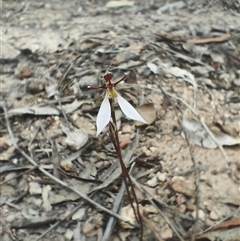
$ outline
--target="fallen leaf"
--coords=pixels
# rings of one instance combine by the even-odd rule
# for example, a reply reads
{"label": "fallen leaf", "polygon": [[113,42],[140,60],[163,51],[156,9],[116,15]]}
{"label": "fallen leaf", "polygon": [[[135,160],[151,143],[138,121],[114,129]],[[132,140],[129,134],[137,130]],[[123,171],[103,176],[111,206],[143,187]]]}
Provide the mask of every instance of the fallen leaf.
{"label": "fallen leaf", "polygon": [[13,109],[9,110],[8,113],[14,115],[28,114],[33,115],[58,115],[61,113],[56,108],[49,106],[34,106],[30,107],[25,107]]}
{"label": "fallen leaf", "polygon": [[57,93],[57,89],[58,85],[59,84],[55,83],[53,84],[52,84],[48,86],[45,87],[45,90],[47,94],[48,99],[49,98],[53,96]]}
{"label": "fallen leaf", "polygon": [[134,1],[131,1],[121,0],[119,1],[110,1],[106,3],[105,7],[110,8],[115,8],[119,7],[132,6],[134,5]]}
{"label": "fallen leaf", "polygon": [[[139,113],[144,119],[148,124],[152,124],[155,121],[156,117],[156,111],[154,107],[154,104],[152,103],[148,103],[146,104],[145,104],[136,108]],[[137,121],[136,122],[135,121],[136,125],[137,126],[142,126],[147,124]]]}
{"label": "fallen leaf", "polygon": [[[119,213],[122,217],[130,223],[133,224],[137,224],[137,222],[134,211],[132,208],[132,207],[130,204],[126,206],[121,208],[120,212]],[[121,221],[119,221],[120,226],[125,229],[132,229],[135,227],[125,222]],[[144,212],[143,211],[143,207],[140,205],[139,204],[140,213]],[[133,205],[136,210],[137,206],[134,202],[133,204]]]}
{"label": "fallen leaf", "polygon": [[[187,135],[187,136],[191,142],[199,146],[200,146],[211,149],[217,148],[217,145],[210,136],[199,121],[192,118],[188,118],[186,114],[184,114],[182,122],[182,126]],[[220,145],[226,146],[230,146],[240,144],[240,140],[222,132],[221,131],[220,129],[214,126],[210,128],[209,128],[213,134]],[[182,133],[183,138],[184,137],[184,133]]]}
{"label": "fallen leaf", "polygon": [[130,69],[126,79],[125,82],[129,84],[137,84],[137,77],[136,70],[134,69]]}
{"label": "fallen leaf", "polygon": [[85,208],[81,208],[77,210],[78,211],[74,213],[72,217],[72,220],[81,220],[82,218],[85,214],[86,209]]}
{"label": "fallen leaf", "polygon": [[71,103],[63,106],[62,107],[63,111],[64,109],[65,114],[67,114],[72,113],[80,107],[84,102],[85,101],[80,101],[76,99]]}
{"label": "fallen leaf", "polygon": [[194,77],[191,73],[184,69],[182,69],[178,67],[172,67],[164,69],[164,72],[167,73],[168,73],[176,77],[179,81],[183,80],[187,82],[188,82],[193,85],[194,89],[198,88],[197,87],[197,84]]}
{"label": "fallen leaf", "polygon": [[237,218],[234,218],[230,220],[225,221],[213,227],[210,231],[218,230],[221,229],[225,229],[235,227],[240,227],[240,217],[235,217]]}
{"label": "fallen leaf", "polygon": [[78,150],[86,144],[88,140],[88,134],[82,129],[73,128],[72,130],[68,129],[70,128],[63,125],[61,125],[62,130],[67,136],[66,140],[65,138],[65,142],[71,149],[76,150]]}
{"label": "fallen leaf", "polygon": [[193,74],[184,69],[182,69],[178,67],[172,67],[170,64],[166,63],[160,63],[157,65],[153,63],[149,62],[148,61],[147,66],[154,74],[158,74],[162,71],[165,75],[169,75],[174,76],[180,81],[184,81],[183,80],[192,84],[195,90],[197,89],[197,84],[193,75]]}
{"label": "fallen leaf", "polygon": [[157,65],[153,63],[149,62],[148,61],[147,66],[150,70],[152,72],[155,74],[158,74],[159,73],[159,69]]}

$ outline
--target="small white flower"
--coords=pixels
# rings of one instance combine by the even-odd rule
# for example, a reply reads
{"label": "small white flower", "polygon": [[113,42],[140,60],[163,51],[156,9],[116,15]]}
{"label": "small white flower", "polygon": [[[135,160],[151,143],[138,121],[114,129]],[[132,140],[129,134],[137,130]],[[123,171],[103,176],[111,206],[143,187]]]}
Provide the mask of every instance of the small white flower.
{"label": "small white flower", "polygon": [[114,91],[114,97],[111,97],[108,92],[107,92],[103,101],[101,105],[98,113],[96,122],[97,126],[97,134],[98,136],[107,125],[110,121],[111,117],[111,108],[109,100],[109,98],[116,98],[121,109],[124,114],[129,118],[135,120],[140,121],[147,124],[147,123],[141,116],[133,106],[121,96],[113,89],[111,89],[111,92]]}
{"label": "small white flower", "polygon": [[117,101],[122,111],[128,118],[142,122],[147,124],[147,123],[141,116],[133,106],[122,97],[119,95],[115,89],[115,86],[119,84],[122,81],[126,79],[127,74],[124,74],[122,78],[115,83],[112,83],[113,74],[107,70],[104,76],[105,82],[106,80],[106,85],[104,86],[92,87],[89,86],[89,88],[94,89],[104,89],[106,90],[106,94],[104,99],[101,105],[98,113],[96,122],[97,126],[97,135],[99,135],[106,126],[107,126],[111,119],[111,107],[109,99],[117,99]]}

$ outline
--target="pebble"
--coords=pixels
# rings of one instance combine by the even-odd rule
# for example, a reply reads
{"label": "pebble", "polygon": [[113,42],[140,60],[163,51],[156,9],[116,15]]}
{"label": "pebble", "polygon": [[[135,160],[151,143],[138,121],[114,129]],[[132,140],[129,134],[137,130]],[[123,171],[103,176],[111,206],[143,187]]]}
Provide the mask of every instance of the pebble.
{"label": "pebble", "polygon": [[144,208],[144,212],[148,214],[149,213],[158,213],[158,211],[154,206],[150,205],[146,205]]}
{"label": "pebble", "polygon": [[212,210],[210,213],[209,218],[212,220],[217,220],[219,218],[216,212]]}
{"label": "pebble", "polygon": [[84,216],[85,212],[85,208],[81,208],[72,216],[72,220],[79,220]]}
{"label": "pebble", "polygon": [[147,185],[151,187],[155,187],[157,184],[157,176],[154,176],[154,177],[146,182]]}
{"label": "pebble", "polygon": [[38,184],[40,183],[34,182],[30,182],[29,185],[30,189],[29,187],[29,192],[31,195],[35,195],[40,194],[42,193],[42,189],[40,185]]}
{"label": "pebble", "polygon": [[158,172],[157,175],[158,180],[161,182],[165,182],[167,178],[167,173],[166,172],[164,173]]}
{"label": "pebble", "polygon": [[122,133],[131,133],[131,126],[129,125],[124,125],[122,128]]}
{"label": "pebble", "polygon": [[67,229],[64,236],[66,239],[67,240],[71,240],[74,234],[74,233],[71,229]]}
{"label": "pebble", "polygon": [[233,82],[235,85],[239,87],[240,85],[240,79],[235,79]]}
{"label": "pebble", "polygon": [[170,184],[171,188],[176,192],[181,193],[187,196],[193,196],[193,195],[195,191],[195,186],[193,181],[187,180],[185,178],[177,176],[176,176],[171,179]]}
{"label": "pebble", "polygon": [[36,199],[35,204],[36,206],[41,207],[42,205],[42,199]]}
{"label": "pebble", "polygon": [[211,226],[215,224],[214,223],[211,219],[207,218],[206,221],[205,221],[207,226]]}
{"label": "pebble", "polygon": [[151,147],[150,148],[151,152],[154,153],[158,148],[153,146]]}
{"label": "pebble", "polygon": [[[203,210],[199,209],[198,212],[198,218],[203,221],[205,221],[205,214]],[[196,219],[196,211],[193,211],[192,214],[193,218]]]}

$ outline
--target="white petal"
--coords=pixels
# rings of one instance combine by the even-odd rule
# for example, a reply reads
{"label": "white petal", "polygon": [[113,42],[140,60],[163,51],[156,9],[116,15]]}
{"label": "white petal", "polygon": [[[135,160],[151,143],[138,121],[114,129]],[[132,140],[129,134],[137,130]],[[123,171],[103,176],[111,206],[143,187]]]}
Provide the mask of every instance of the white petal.
{"label": "white petal", "polygon": [[118,102],[119,105],[123,113],[129,118],[135,120],[140,121],[147,124],[147,123],[141,116],[133,106],[122,97],[118,94],[117,98]]}
{"label": "white petal", "polygon": [[101,105],[98,113],[96,122],[97,126],[97,134],[98,136],[105,127],[106,127],[110,120],[111,116],[111,110],[109,100],[106,95]]}

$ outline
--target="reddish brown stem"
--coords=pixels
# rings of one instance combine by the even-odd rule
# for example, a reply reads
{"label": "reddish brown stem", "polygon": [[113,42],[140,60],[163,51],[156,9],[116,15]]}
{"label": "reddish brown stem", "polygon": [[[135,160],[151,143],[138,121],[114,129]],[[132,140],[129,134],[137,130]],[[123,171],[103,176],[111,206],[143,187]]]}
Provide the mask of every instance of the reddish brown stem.
{"label": "reddish brown stem", "polygon": [[[140,224],[141,233],[140,234],[140,240],[142,240],[143,234],[143,228],[139,206],[138,202],[134,188],[131,178],[126,167],[122,158],[122,154],[120,146],[119,138],[117,130],[117,124],[114,107],[113,106],[113,99],[110,99],[111,113],[112,118],[114,126],[110,127],[110,137],[115,149],[119,159],[122,172],[123,179],[126,187],[127,193],[129,197],[131,206],[134,212],[134,214],[138,223]],[[132,189],[133,198],[132,199],[130,191],[128,188],[128,184]],[[135,201],[137,206],[137,210],[135,210],[133,203]]]}

